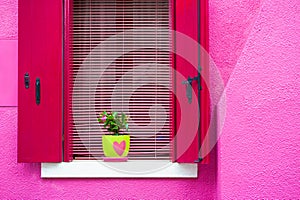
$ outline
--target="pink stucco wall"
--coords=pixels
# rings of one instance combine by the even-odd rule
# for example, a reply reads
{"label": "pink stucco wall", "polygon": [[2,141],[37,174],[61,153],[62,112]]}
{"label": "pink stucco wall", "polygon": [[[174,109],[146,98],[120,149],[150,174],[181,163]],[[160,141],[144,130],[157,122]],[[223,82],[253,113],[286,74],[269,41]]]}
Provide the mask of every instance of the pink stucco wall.
{"label": "pink stucco wall", "polygon": [[248,199],[252,198],[279,199],[300,199],[300,160],[299,156],[300,128],[300,102],[299,98],[300,88],[300,1],[296,0],[281,1],[277,0],[264,0],[249,36],[228,81],[226,90],[227,110],[223,132],[220,142],[220,153],[219,157],[220,169],[219,173],[220,193],[223,198]]}
{"label": "pink stucco wall", "polygon": [[0,199],[8,198],[12,199],[19,198],[27,199],[92,198],[118,199],[122,198],[163,199],[255,199],[259,198],[272,199],[300,199],[300,163],[299,159],[300,103],[299,99],[300,69],[300,16],[300,4],[298,0],[243,0],[239,1],[231,0],[224,1],[210,0],[210,48],[212,58],[220,70],[226,85],[226,116],[224,126],[218,146],[212,153],[211,164],[199,167],[200,177],[196,180],[174,179],[157,179],[153,180],[139,179],[67,179],[59,180],[55,179],[47,180],[40,179],[40,164],[16,164],[16,157],[17,117],[16,100],[17,38],[17,0],[0,0],[0,77],[4,77],[11,82],[11,89],[7,89],[7,84],[0,83],[0,158]]}

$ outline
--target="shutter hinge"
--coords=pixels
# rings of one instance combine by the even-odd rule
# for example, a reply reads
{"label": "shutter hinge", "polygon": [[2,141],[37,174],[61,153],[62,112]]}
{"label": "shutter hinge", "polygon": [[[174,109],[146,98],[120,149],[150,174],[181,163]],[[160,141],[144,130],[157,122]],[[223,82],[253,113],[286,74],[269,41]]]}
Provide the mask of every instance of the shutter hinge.
{"label": "shutter hinge", "polygon": [[195,163],[201,163],[203,160],[204,159],[200,157],[199,159],[198,157],[198,159],[193,162]]}

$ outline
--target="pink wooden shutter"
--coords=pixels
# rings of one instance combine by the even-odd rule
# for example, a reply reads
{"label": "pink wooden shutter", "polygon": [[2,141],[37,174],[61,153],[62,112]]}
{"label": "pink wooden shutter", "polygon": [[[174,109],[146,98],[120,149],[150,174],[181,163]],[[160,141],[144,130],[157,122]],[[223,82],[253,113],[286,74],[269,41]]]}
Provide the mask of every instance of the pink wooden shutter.
{"label": "pink wooden shutter", "polygon": [[[63,1],[59,0],[40,0],[36,1],[32,0],[19,0],[19,43],[18,94],[18,162],[58,162],[62,161],[62,35],[62,9]],[[28,84],[26,89],[24,77],[26,73]]]}
{"label": "pink wooden shutter", "polygon": [[[176,96],[175,107],[174,105],[175,124],[173,160],[178,162],[187,163],[192,163],[198,160],[199,156],[199,147],[206,134],[209,121],[208,115],[209,109],[208,92],[203,79],[201,82],[202,89],[200,93],[201,94],[200,109],[198,103],[198,88],[197,81],[193,81],[192,86],[194,93],[192,101],[189,103],[186,93],[187,85],[182,83],[190,77],[196,77],[198,73],[199,59],[198,54],[199,50],[197,45],[194,44],[199,41],[198,28],[198,10],[200,7],[201,23],[201,45],[208,50],[208,45],[207,0],[202,1],[196,1],[176,0],[176,3],[173,20],[175,21],[174,26],[175,31],[177,32],[174,38],[175,42],[174,44],[176,53],[174,60],[174,69],[178,72],[173,75],[175,83],[174,88]],[[208,73],[207,64],[207,58],[201,54],[201,73]],[[202,2],[199,8],[198,6],[198,2]]]}

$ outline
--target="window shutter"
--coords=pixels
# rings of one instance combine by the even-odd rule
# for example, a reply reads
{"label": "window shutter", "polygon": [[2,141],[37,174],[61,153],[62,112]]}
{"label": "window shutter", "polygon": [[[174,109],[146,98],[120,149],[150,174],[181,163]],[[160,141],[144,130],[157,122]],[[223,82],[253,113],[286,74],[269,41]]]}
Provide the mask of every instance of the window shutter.
{"label": "window shutter", "polygon": [[18,39],[19,43],[19,48],[18,89],[18,162],[58,162],[62,161],[62,35],[62,7],[63,1],[59,0],[40,0],[36,1],[32,0],[19,0],[19,35]]}
{"label": "window shutter", "polygon": [[[175,19],[174,28],[176,32],[175,37],[175,46],[174,71],[176,71],[173,76],[175,82],[174,89],[176,97],[174,115],[175,113],[175,131],[173,157],[174,161],[185,163],[192,163],[197,162],[199,158],[203,158],[199,154],[199,149],[207,131],[209,121],[208,114],[209,110],[208,91],[203,79],[201,79],[201,85],[202,89],[199,95],[198,80],[192,80],[192,98],[189,102],[187,95],[188,85],[187,83],[188,77],[194,78],[198,77],[198,70],[200,66],[201,68],[200,74],[208,73],[207,65],[208,61],[206,54],[201,50],[201,55],[199,58],[199,46],[196,44],[201,41],[201,46],[208,50],[208,44],[207,1],[200,0],[196,1],[176,0],[176,4],[173,18]],[[200,22],[199,20],[199,10],[200,11]],[[200,32],[198,25],[200,23]],[[201,2],[201,5],[197,4]]]}

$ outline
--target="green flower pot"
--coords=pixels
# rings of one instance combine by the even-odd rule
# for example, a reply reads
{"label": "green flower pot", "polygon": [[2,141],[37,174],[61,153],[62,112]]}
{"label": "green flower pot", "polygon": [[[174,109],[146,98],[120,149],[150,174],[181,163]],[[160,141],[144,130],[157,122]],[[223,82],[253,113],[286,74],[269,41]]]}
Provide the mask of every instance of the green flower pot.
{"label": "green flower pot", "polygon": [[130,136],[128,135],[117,135],[119,136],[111,135],[103,135],[102,138],[102,145],[105,157],[115,157],[117,158],[120,157],[125,157],[128,155],[130,144]]}

